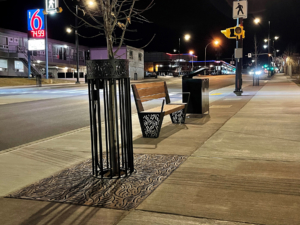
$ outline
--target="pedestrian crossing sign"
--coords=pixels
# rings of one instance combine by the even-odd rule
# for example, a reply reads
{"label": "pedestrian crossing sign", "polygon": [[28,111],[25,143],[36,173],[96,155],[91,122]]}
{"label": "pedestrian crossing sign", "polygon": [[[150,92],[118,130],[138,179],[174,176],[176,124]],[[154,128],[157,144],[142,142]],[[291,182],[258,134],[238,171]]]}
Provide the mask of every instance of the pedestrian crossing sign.
{"label": "pedestrian crossing sign", "polygon": [[244,18],[246,19],[247,18],[248,10],[248,1],[244,0],[240,1],[233,1],[233,19]]}

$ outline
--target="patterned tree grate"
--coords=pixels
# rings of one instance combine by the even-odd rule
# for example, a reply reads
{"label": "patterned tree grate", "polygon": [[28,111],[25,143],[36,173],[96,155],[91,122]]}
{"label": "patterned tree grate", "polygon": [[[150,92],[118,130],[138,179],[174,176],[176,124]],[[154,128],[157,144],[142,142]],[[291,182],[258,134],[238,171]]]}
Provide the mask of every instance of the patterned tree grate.
{"label": "patterned tree grate", "polygon": [[126,178],[116,179],[98,179],[91,176],[92,168],[91,159],[70,168],[64,170],[55,175],[28,186],[6,197],[14,198],[47,201],[74,204],[89,206],[101,207],[115,209],[129,210],[135,208],[159,186],[187,157],[186,156],[170,155],[134,154],[135,172],[130,176]]}

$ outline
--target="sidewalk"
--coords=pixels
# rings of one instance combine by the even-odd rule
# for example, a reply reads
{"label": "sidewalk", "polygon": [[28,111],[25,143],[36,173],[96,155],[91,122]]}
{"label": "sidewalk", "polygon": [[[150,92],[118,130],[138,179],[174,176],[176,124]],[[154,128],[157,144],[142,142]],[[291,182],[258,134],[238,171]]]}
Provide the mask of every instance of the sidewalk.
{"label": "sidewalk", "polygon": [[[170,119],[165,118],[159,139],[145,139],[140,137],[141,133],[136,113],[133,118],[134,154],[168,154],[189,156],[187,160],[176,170],[145,200],[135,210],[127,211],[38,201],[0,198],[0,224],[8,225],[15,224],[31,225],[40,224],[116,224],[124,225],[130,224],[223,224],[227,225],[248,224],[300,224],[300,100],[300,88],[281,74],[277,76],[257,88],[245,83],[243,96],[237,97],[228,89],[216,90],[210,105],[210,115],[202,118],[188,118],[185,125],[177,126],[170,123]],[[90,134],[88,127],[11,149],[0,153],[0,196],[4,196],[77,163],[90,158]]]}

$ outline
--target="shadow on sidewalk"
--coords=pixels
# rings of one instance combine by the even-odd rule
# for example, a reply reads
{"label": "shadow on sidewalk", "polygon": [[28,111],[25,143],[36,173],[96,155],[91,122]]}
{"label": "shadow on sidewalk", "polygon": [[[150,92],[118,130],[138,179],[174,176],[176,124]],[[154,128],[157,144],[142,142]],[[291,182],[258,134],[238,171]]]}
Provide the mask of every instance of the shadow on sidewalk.
{"label": "shadow on sidewalk", "polygon": [[93,207],[77,206],[77,205],[41,202],[41,201],[18,200],[6,199],[2,199],[1,203],[5,203],[7,210],[3,211],[10,211],[6,215],[2,215],[0,220],[1,224],[15,224],[26,225],[49,224],[79,224],[81,225],[90,224],[90,220],[94,220],[96,214],[98,214],[96,217],[100,218],[100,213],[105,217],[106,212],[101,213],[104,209]]}
{"label": "shadow on sidewalk", "polygon": [[[157,149],[159,144],[163,145],[159,147],[162,147],[171,141],[172,142],[176,142],[185,137],[187,133],[192,132],[190,131],[189,130],[189,125],[199,125],[201,126],[207,123],[211,119],[210,115],[187,115],[186,119],[185,124],[170,124],[166,126],[161,129],[160,136],[157,138],[146,138],[140,137],[133,141],[133,146],[135,150],[140,149],[138,150],[145,149]],[[181,142],[183,141],[182,139]],[[164,146],[167,147],[169,146]]]}

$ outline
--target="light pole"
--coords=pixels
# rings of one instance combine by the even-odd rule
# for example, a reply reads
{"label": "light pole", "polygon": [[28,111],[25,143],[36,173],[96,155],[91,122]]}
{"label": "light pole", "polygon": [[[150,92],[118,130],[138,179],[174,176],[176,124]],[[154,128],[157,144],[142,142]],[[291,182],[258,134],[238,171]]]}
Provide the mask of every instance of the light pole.
{"label": "light pole", "polygon": [[194,51],[190,50],[192,51],[189,51],[189,53],[192,57],[192,70],[190,71],[193,71],[193,57]]}
{"label": "light pole", "polygon": [[[205,48],[205,69],[206,67],[206,50],[209,45],[213,43],[216,45],[220,44],[219,43],[219,41],[213,41],[209,43],[208,43]],[[204,75],[206,75],[206,70],[204,70]]]}
{"label": "light pole", "polygon": [[[255,47],[255,68],[257,69],[258,56],[256,55],[258,55],[257,48],[257,43],[256,32],[254,37]],[[260,18],[256,18],[255,17],[254,22],[257,26],[260,22],[261,21]]]}
{"label": "light pole", "polygon": [[[179,68],[180,66],[180,62],[181,58],[180,51],[180,46],[181,38],[179,38],[179,46],[178,50],[179,56]],[[191,36],[189,34],[185,34],[184,37],[185,40],[188,41],[190,40]]]}
{"label": "light pole", "polygon": [[[76,5],[76,10],[75,25],[75,37],[76,53],[76,59],[77,75],[77,80],[75,84],[80,84],[79,77],[79,48],[78,43],[79,45],[78,40],[78,26],[77,28],[78,24],[78,2]],[[78,1],[80,0],[76,0]]]}
{"label": "light pole", "polygon": [[274,56],[276,60],[276,53],[275,44],[275,40],[278,40],[280,38],[277,36],[275,36],[273,40],[273,44]]}

